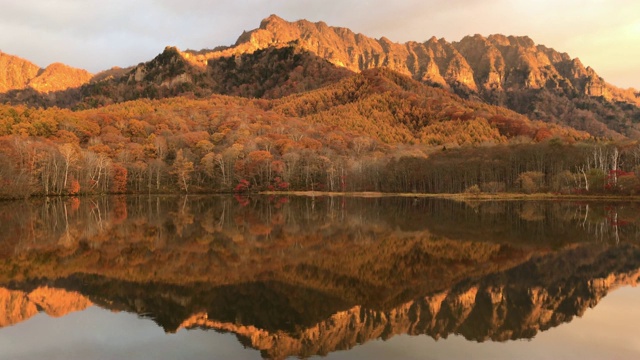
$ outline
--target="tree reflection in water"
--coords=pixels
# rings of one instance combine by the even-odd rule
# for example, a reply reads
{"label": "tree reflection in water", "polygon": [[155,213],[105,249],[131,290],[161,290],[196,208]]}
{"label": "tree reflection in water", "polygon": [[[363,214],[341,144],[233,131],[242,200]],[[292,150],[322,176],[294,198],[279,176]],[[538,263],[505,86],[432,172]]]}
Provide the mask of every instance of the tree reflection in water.
{"label": "tree reflection in water", "polygon": [[456,333],[475,341],[525,339],[577,317],[617,286],[637,283],[640,261],[638,216],[640,203],[517,202],[458,202],[437,199],[328,197],[198,197],[123,197],[55,198],[26,202],[0,203],[0,283],[0,302],[7,311],[0,325],[7,326],[25,320],[41,310],[57,316],[95,304],[108,309],[133,312],[152,319],[167,332],[196,327],[235,333],[243,344],[261,350],[266,357],[307,356],[348,348],[375,338],[386,339],[397,334],[426,334],[436,339]]}

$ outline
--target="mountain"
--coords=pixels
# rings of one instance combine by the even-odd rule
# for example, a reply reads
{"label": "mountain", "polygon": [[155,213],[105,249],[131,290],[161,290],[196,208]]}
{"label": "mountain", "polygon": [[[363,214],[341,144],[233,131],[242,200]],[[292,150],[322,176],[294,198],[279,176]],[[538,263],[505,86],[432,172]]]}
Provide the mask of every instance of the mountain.
{"label": "mountain", "polygon": [[[164,51],[151,61],[139,65],[127,71],[118,73],[101,81],[96,81],[82,89],[82,101],[85,107],[97,103],[102,105],[110,103],[143,98],[162,98],[187,95],[203,98],[212,94],[218,94],[257,98],[277,98],[291,94],[309,91],[335,82],[353,74],[351,71],[337,67],[307,51],[293,47],[263,49],[256,52],[215,59],[204,65],[190,61],[192,53],[181,51],[174,47],[167,47]],[[103,77],[98,73],[97,78]]]}
{"label": "mountain", "polygon": [[[372,39],[344,28],[330,27],[323,23],[312,23],[304,20],[288,22],[276,16],[271,16],[263,21],[258,29],[245,33],[239,38],[233,51],[252,51],[263,48],[293,43],[337,65],[356,71],[383,66],[410,76],[417,80],[451,89],[462,96],[477,96],[489,103],[508,107],[532,118],[550,122],[567,124],[596,136],[615,136],[619,133],[624,135],[637,137],[637,124],[640,120],[640,94],[632,90],[623,90],[608,84],[589,67],[585,68],[579,60],[541,45],[536,45],[530,38],[498,35],[486,37],[478,35],[466,37],[459,42],[450,43],[442,39],[432,38],[423,43],[413,42],[402,44],[394,43],[385,38]],[[215,53],[204,54],[203,58],[221,56]]]}
{"label": "mountain", "polygon": [[530,120],[526,117],[504,108],[464,99],[443,89],[431,87],[388,69],[381,68],[368,70],[321,89],[274,100],[267,104],[266,109],[288,116],[298,117],[313,123],[331,126],[338,126],[351,131],[360,131],[384,143],[392,144],[407,143],[420,143],[433,145],[452,144],[462,145],[466,144],[501,143],[519,136],[540,141],[554,136],[571,142],[588,138],[588,134],[566,127]]}
{"label": "mountain", "polygon": [[488,103],[507,107],[533,119],[569,125],[597,136],[618,137],[622,134],[637,138],[640,119],[640,94],[632,89],[621,89],[607,83],[591,67],[585,67],[578,59],[542,45],[536,45],[531,38],[499,35],[484,37],[480,35],[468,36],[455,43],[433,37],[424,43],[415,42],[395,43],[386,38],[373,39],[345,28],[331,27],[322,22],[314,23],[304,20],[289,22],[273,15],[261,22],[259,28],[242,34],[233,47],[189,54],[189,61],[204,65],[213,60],[275,47],[297,46],[341,67],[357,72],[380,67],[385,67],[431,85],[447,88],[462,96],[478,98]]}
{"label": "mountain", "polygon": [[59,64],[54,64],[43,70],[25,60],[3,55],[5,74],[1,91],[11,91],[0,96],[0,101],[21,104],[78,108],[98,107],[114,103],[143,98],[155,99],[179,96],[203,98],[215,94],[271,99],[310,91],[333,84],[356,73],[383,67],[428,85],[445,89],[467,99],[508,108],[534,120],[568,126],[587,132],[593,136],[618,139],[640,137],[640,94],[632,89],[624,90],[609,84],[591,68],[582,64],[580,60],[535,42],[527,36],[481,35],[468,36],[455,43],[433,37],[424,42],[395,43],[386,38],[374,39],[342,27],[332,27],[322,22],[314,23],[304,20],[289,22],[273,15],[261,21],[259,28],[243,33],[233,46],[195,51],[181,51],[174,47],[168,47],[153,60],[125,69],[111,69],[91,77],[88,73]]}
{"label": "mountain", "polygon": [[606,83],[589,67],[585,68],[578,59],[571,59],[569,55],[534,43],[531,38],[499,35],[484,37],[480,35],[468,36],[455,43],[433,37],[424,43],[410,41],[403,44],[395,43],[386,38],[373,39],[345,28],[331,27],[323,22],[314,23],[304,20],[289,22],[273,15],[260,22],[260,28],[242,34],[233,48],[202,54],[195,60],[202,61],[236,52],[249,52],[271,47],[277,47],[293,43],[339,66],[355,71],[360,71],[383,66],[418,79],[447,87],[453,87],[470,91],[560,88],[592,96],[601,96],[609,100],[617,100],[640,104],[638,94],[620,89]]}
{"label": "mountain", "polygon": [[32,63],[21,58],[0,52],[0,93],[5,93],[9,91],[30,89],[40,93],[48,93],[62,91],[72,88],[77,88],[89,82],[93,75],[84,70],[75,68],[59,63],[54,63],[43,69]]}

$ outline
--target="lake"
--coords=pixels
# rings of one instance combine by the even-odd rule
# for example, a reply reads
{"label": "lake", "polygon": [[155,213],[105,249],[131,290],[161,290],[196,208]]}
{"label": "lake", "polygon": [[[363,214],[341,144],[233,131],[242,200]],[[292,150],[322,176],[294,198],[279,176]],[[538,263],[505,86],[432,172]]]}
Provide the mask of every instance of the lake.
{"label": "lake", "polygon": [[640,276],[640,203],[583,201],[457,201],[441,199],[396,197],[333,197],[257,196],[120,196],[39,199],[0,202],[0,359],[256,359],[263,358],[404,359],[627,359],[640,357],[640,342],[635,331],[640,319],[640,292],[635,286]]}

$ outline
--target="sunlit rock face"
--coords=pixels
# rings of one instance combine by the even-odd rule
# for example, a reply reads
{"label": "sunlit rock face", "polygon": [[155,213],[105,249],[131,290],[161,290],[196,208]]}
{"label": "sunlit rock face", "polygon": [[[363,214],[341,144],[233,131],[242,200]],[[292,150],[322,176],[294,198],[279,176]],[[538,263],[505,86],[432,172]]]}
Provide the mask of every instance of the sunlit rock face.
{"label": "sunlit rock face", "polygon": [[15,56],[5,54],[0,52],[0,94],[12,90],[20,90],[29,88],[42,93],[47,93],[66,90],[72,88],[76,88],[89,82],[93,75],[84,70],[75,68],[59,63],[52,64],[43,69],[28,61]]}
{"label": "sunlit rock face", "polygon": [[205,51],[188,55],[189,61],[206,64],[207,60],[242,53],[251,53],[260,49],[296,45],[327,60],[335,65],[354,71],[360,71],[380,67],[385,67],[420,80],[463,92],[508,91],[523,89],[553,89],[637,104],[640,102],[633,90],[623,90],[608,84],[590,68],[585,68],[579,59],[572,59],[569,55],[537,44],[527,36],[508,36],[497,34],[486,37],[479,35],[468,36],[457,42],[449,42],[444,39],[432,38],[424,42],[395,43],[386,38],[374,39],[345,28],[328,26],[325,22],[314,23],[304,20],[289,22],[273,14],[262,21],[259,28],[243,33],[234,46],[215,51]]}
{"label": "sunlit rock face", "polygon": [[26,60],[0,52],[0,92],[4,92],[15,89],[22,89],[26,88],[30,80],[36,77],[39,71],[39,67]]}

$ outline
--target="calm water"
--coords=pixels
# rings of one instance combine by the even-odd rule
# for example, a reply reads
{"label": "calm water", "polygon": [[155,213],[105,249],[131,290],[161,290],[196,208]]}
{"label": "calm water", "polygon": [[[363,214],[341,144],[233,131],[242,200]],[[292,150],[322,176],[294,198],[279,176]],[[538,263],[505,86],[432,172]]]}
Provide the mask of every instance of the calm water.
{"label": "calm water", "polygon": [[559,202],[456,202],[444,200],[400,198],[282,197],[149,197],[56,199],[0,203],[0,359],[245,359],[325,356],[338,359],[385,358],[430,359],[495,358],[566,359],[627,359],[640,357],[636,326],[640,321],[640,292],[634,286],[640,276],[640,203]]}

